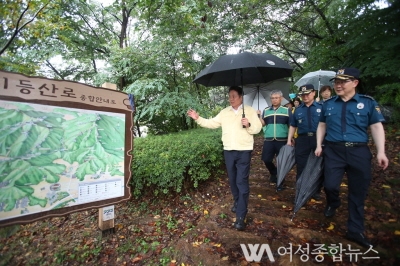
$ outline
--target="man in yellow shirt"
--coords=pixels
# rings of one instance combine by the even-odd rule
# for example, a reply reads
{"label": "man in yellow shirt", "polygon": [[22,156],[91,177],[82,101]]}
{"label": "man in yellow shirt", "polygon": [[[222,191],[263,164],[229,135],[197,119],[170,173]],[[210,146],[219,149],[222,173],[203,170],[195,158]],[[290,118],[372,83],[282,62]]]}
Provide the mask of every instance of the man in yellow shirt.
{"label": "man in yellow shirt", "polygon": [[[258,134],[262,127],[261,123],[258,118],[256,111],[251,106],[243,106],[243,90],[241,87],[233,86],[229,88],[229,102],[232,105],[222,110],[216,117],[210,119],[206,119],[200,116],[197,112],[191,109],[186,113],[197,122],[196,123],[202,127],[214,129],[222,126],[222,139],[224,150],[224,156],[231,190],[234,202],[231,210],[236,213],[236,221],[234,226],[237,230],[241,231],[245,229],[245,218],[247,214],[247,210],[249,195],[249,178],[251,155],[254,144],[254,140],[253,135]],[[244,108],[245,117],[242,117],[243,109]]]}

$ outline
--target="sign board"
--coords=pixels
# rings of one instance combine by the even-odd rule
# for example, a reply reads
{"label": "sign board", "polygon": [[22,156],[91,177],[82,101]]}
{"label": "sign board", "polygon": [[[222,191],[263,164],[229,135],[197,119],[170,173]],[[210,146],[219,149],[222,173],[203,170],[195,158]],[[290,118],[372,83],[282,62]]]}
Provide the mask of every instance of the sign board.
{"label": "sign board", "polygon": [[119,91],[89,86],[81,83],[26,76],[21,74],[0,71],[0,226],[18,223],[26,223],[52,216],[60,216],[69,213],[91,208],[99,208],[128,200],[131,195],[129,186],[132,143],[132,113],[128,95]]}
{"label": "sign board", "polygon": [[109,206],[102,208],[102,221],[105,221],[110,220],[115,218],[114,205],[110,206]]}

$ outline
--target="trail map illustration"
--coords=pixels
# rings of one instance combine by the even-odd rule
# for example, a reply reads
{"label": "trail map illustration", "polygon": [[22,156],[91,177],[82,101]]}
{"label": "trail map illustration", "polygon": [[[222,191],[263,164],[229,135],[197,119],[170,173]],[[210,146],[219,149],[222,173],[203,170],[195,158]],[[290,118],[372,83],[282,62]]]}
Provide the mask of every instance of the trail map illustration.
{"label": "trail map illustration", "polygon": [[125,134],[125,114],[37,104],[7,101],[0,100],[0,221],[14,217],[47,211],[89,202],[124,196],[124,156]]}

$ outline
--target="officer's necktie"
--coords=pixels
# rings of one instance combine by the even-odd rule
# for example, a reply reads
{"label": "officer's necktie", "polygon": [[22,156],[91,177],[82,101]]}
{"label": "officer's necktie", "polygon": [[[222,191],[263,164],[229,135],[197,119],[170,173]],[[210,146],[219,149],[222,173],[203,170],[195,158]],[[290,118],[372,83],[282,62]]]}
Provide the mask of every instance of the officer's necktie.
{"label": "officer's necktie", "polygon": [[341,128],[343,133],[346,132],[346,115],[347,103],[349,102],[343,102],[341,116]]}

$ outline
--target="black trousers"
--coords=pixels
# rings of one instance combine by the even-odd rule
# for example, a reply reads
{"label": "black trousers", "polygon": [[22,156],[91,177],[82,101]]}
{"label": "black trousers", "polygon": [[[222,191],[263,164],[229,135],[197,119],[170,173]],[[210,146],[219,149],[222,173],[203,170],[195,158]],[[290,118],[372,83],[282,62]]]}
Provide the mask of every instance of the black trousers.
{"label": "black trousers", "polygon": [[324,151],[324,176],[325,174],[324,185],[325,191],[327,198],[327,205],[335,208],[339,207],[341,203],[339,195],[340,186],[344,173],[347,172],[348,184],[348,209],[349,215],[347,223],[348,231],[358,233],[364,233],[364,202],[366,198],[371,178],[371,164],[372,154],[367,146],[349,147],[326,144]]}
{"label": "black trousers", "polygon": [[314,152],[316,148],[316,137],[315,135],[313,136],[298,136],[298,138],[296,138],[295,145],[295,158],[297,166],[296,181],[298,180],[305,167],[307,163],[307,160],[311,152]]}
{"label": "black trousers", "polygon": [[233,198],[236,205],[236,218],[245,218],[247,214],[247,210],[249,195],[249,177],[251,157],[252,150],[246,151],[230,151],[224,150],[224,154],[225,162],[228,174],[230,187]]}
{"label": "black trousers", "polygon": [[279,155],[279,150],[288,142],[284,141],[278,141],[274,140],[270,141],[265,140],[263,145],[262,156],[262,160],[267,168],[271,175],[276,175],[277,173],[277,168],[275,164],[273,162],[274,157]]}

